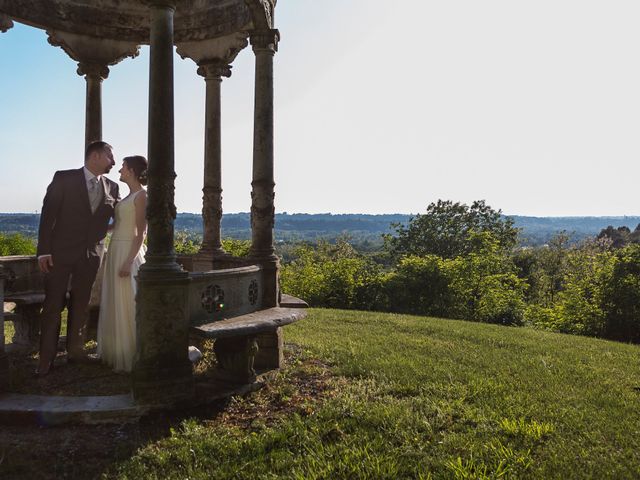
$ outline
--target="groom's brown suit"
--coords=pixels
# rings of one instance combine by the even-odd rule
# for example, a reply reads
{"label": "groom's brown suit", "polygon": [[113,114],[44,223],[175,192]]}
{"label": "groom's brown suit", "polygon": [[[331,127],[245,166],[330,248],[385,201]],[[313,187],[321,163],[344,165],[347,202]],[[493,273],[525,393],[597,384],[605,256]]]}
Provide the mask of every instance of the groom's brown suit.
{"label": "groom's brown suit", "polygon": [[102,198],[96,210],[92,213],[84,170],[80,169],[56,172],[44,198],[40,221],[37,256],[52,255],[53,265],[49,273],[45,273],[45,298],[41,320],[40,357],[50,362],[55,358],[60,330],[60,314],[64,306],[70,278],[70,298],[67,331],[67,350],[70,358],[83,356],[84,334],[91,291],[104,251],[104,241],[110,220],[114,215],[114,208],[119,199],[118,184],[101,175]]}

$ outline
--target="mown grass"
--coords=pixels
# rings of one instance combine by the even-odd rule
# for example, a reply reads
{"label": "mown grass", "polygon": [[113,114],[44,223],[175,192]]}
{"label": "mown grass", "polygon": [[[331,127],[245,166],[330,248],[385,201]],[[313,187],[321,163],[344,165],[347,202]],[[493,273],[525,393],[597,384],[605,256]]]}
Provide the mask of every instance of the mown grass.
{"label": "mown grass", "polygon": [[[475,323],[400,315],[312,309],[307,319],[285,329],[286,340],[302,347],[310,355],[329,361],[335,374],[345,377],[335,395],[303,413],[287,414],[274,423],[243,428],[194,419],[183,422],[170,436],[141,448],[134,456],[113,468],[104,478],[187,478],[288,479],[397,478],[470,479],[518,478],[535,479],[640,478],[640,347],[587,338]],[[286,396],[286,381],[281,383]]]}

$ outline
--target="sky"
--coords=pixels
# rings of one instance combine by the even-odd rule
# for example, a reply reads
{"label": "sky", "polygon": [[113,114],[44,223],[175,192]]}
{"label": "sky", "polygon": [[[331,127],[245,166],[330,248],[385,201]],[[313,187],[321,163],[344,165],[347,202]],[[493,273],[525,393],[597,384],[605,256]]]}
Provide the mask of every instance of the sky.
{"label": "sky", "polygon": [[[282,38],[275,59],[275,147],[276,211],[292,213],[420,213],[439,198],[469,203],[479,198],[511,215],[559,216],[640,215],[640,37],[640,3],[636,0],[482,0],[279,0],[275,19]],[[59,48],[50,46],[43,31],[18,24],[0,37],[0,212],[34,212],[40,209],[45,189],[56,170],[81,167],[84,139],[85,80],[74,72],[78,66]],[[222,83],[223,208],[226,213],[250,211],[254,57],[249,47],[233,63],[233,76]],[[176,206],[180,212],[201,212],[205,81],[197,75],[195,63],[175,57]],[[116,158],[147,153],[148,47],[143,47],[139,56],[114,65],[103,85],[103,138],[113,145]],[[115,168],[109,177],[117,181]]]}

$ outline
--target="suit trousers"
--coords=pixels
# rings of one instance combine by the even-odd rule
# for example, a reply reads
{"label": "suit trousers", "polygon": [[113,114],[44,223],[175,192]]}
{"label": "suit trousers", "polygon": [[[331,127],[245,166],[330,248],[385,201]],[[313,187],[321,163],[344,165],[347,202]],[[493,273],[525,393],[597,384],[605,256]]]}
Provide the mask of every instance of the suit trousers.
{"label": "suit trousers", "polygon": [[67,351],[70,358],[82,356],[85,340],[85,333],[91,292],[101,260],[99,256],[92,254],[83,256],[74,263],[61,263],[53,256],[54,265],[50,272],[45,275],[45,298],[41,318],[40,356],[42,361],[50,362],[55,358],[60,331],[61,319],[61,313],[67,303],[66,295],[70,285],[70,296],[68,306],[67,331]]}

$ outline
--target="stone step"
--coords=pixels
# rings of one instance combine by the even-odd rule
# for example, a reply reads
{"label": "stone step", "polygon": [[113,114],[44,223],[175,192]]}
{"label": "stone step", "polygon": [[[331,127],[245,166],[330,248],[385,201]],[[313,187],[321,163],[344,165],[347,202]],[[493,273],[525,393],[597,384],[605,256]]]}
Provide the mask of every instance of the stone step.
{"label": "stone step", "polygon": [[49,396],[9,393],[0,394],[0,424],[35,424],[43,426],[51,426],[63,424],[89,424],[135,422],[146,412],[146,408],[135,405],[132,394],[127,394],[104,396]]}

